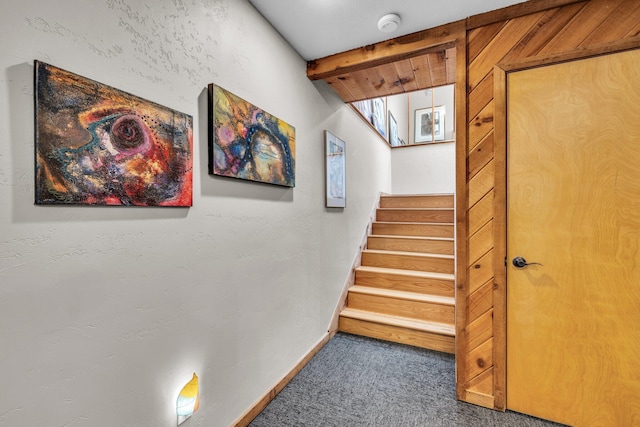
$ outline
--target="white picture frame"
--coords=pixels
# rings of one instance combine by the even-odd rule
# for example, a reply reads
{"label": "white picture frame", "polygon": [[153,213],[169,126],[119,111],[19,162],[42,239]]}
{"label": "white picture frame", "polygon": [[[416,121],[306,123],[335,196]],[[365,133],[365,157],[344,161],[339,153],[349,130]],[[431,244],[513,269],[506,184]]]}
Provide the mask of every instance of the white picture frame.
{"label": "white picture frame", "polygon": [[437,107],[420,109],[415,111],[415,115],[414,130],[415,128],[414,143],[425,142],[445,141],[445,106],[435,106]]}
{"label": "white picture frame", "polygon": [[345,142],[330,132],[325,130],[325,206],[331,208],[346,208],[346,146]]}

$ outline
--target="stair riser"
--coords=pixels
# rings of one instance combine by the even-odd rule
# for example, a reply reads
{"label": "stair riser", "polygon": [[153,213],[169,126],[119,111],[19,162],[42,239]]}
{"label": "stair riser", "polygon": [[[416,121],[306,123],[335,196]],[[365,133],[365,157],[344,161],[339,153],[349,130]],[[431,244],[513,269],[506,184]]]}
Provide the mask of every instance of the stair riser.
{"label": "stair riser", "polygon": [[370,311],[378,313],[436,322],[450,324],[454,324],[455,319],[454,306],[421,301],[414,301],[375,295],[370,295],[359,293],[349,292],[347,302],[348,308]]}
{"label": "stair riser", "polygon": [[454,228],[452,224],[422,224],[382,223],[374,222],[372,225],[372,234],[379,235],[419,236],[422,237],[446,237],[450,238],[454,237]]}
{"label": "stair riser", "polygon": [[410,329],[394,326],[385,325],[351,318],[339,317],[339,330],[343,332],[389,341],[400,343],[453,354],[455,351],[455,338],[450,336],[446,336],[428,332],[417,331]]}
{"label": "stair riser", "polygon": [[454,260],[447,258],[440,258],[424,256],[418,256],[399,254],[376,253],[362,252],[362,265],[367,266],[421,271],[452,274],[454,273]]}
{"label": "stair riser", "polygon": [[443,195],[441,196],[403,196],[399,197],[389,196],[384,196],[380,198],[380,207],[385,208],[454,208],[454,197],[451,195]]}
{"label": "stair riser", "polygon": [[418,222],[441,223],[452,223],[454,220],[454,211],[449,209],[445,210],[433,210],[429,209],[423,210],[382,209],[378,209],[376,215],[377,221],[400,222]]}
{"label": "stair riser", "polygon": [[411,252],[428,253],[454,255],[454,241],[431,240],[411,239],[388,237],[369,236],[367,246],[370,249]]}
{"label": "stair riser", "polygon": [[406,276],[356,270],[355,280],[355,284],[365,286],[394,290],[413,292],[424,294],[453,297],[454,295],[454,282],[446,280]]}

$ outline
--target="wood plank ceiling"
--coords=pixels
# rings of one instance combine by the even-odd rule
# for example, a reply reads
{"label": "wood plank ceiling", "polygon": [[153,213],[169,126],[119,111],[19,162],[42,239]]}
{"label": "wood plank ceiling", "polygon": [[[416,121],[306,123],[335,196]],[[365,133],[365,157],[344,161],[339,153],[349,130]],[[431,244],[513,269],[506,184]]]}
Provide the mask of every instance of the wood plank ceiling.
{"label": "wood plank ceiling", "polygon": [[350,71],[336,75],[323,78],[335,91],[344,102],[350,102],[415,91],[455,83],[455,76],[456,50],[454,46],[443,45],[427,53],[360,70]]}

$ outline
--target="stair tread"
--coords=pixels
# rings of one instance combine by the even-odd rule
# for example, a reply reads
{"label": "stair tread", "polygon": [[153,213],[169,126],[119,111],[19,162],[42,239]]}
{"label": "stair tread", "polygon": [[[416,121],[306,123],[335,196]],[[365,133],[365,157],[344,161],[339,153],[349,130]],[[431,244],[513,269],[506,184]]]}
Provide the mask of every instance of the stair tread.
{"label": "stair tread", "polygon": [[455,306],[455,298],[443,296],[404,291],[366,286],[359,285],[355,285],[349,288],[349,292],[388,297],[393,298],[419,302],[423,302],[439,304],[451,306]]}
{"label": "stair tread", "polygon": [[356,309],[346,308],[341,311],[340,316],[372,322],[402,327],[415,330],[440,334],[450,336],[455,336],[455,326],[450,324],[414,319],[398,316],[377,313]]}
{"label": "stair tread", "polygon": [[455,208],[445,207],[379,207],[378,210],[390,210],[413,211],[425,211],[429,210],[446,211],[453,211],[454,209]]}
{"label": "stair tread", "polygon": [[454,274],[443,273],[433,272],[428,272],[413,270],[409,270],[389,268],[369,266],[360,266],[356,268],[356,270],[380,273],[390,274],[419,277],[424,278],[429,278],[447,280],[453,281],[455,277]]}
{"label": "stair tread", "polygon": [[373,249],[364,249],[362,252],[370,253],[396,255],[404,255],[420,257],[429,258],[454,259],[454,255],[443,254],[427,253],[416,252],[398,251],[393,251]]}
{"label": "stair tread", "polygon": [[409,221],[404,221],[406,222],[398,221],[375,221],[372,223],[377,224],[402,225],[435,225],[442,226],[440,225],[450,226],[454,226],[454,223],[444,222],[431,222]]}
{"label": "stair tread", "polygon": [[368,236],[374,238],[385,238],[402,239],[423,240],[421,241],[428,240],[441,241],[450,242],[454,242],[454,237],[436,237],[422,236],[400,235],[391,235],[377,234],[373,234]]}
{"label": "stair tread", "polygon": [[385,193],[380,195],[381,198],[385,198],[389,197],[393,198],[412,197],[433,197],[450,196],[454,196],[454,193],[423,193],[401,194],[389,194]]}

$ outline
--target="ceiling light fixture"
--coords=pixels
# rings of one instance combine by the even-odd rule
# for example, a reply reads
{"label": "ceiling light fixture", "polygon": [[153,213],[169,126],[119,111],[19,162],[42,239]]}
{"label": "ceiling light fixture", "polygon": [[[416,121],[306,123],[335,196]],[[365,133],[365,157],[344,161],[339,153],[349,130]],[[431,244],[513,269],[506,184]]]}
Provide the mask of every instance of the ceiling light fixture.
{"label": "ceiling light fixture", "polygon": [[386,33],[390,33],[396,30],[400,24],[401,20],[400,16],[394,13],[393,13],[382,16],[378,22],[378,29],[382,32]]}

